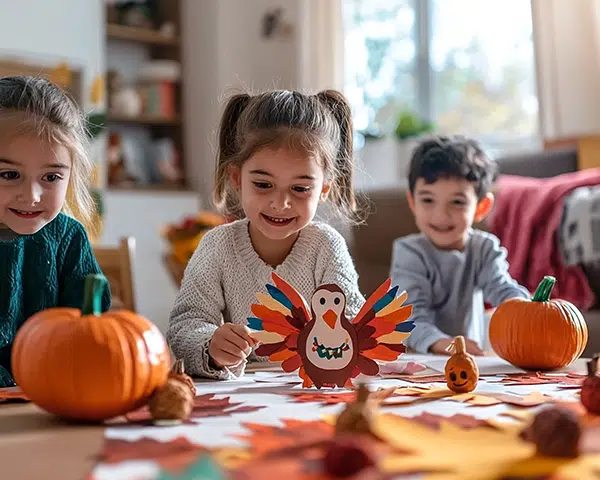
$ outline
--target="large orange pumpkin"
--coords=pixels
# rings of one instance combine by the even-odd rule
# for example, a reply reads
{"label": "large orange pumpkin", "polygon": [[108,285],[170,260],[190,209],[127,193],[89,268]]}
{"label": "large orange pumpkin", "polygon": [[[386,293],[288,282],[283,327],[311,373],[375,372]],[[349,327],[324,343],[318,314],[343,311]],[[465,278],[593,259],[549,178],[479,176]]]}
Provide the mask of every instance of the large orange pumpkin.
{"label": "large orange pumpkin", "polygon": [[546,276],[540,283],[532,299],[515,298],[507,300],[498,306],[490,321],[489,332],[491,346],[498,356],[518,367],[531,370],[551,370],[567,366],[580,357],[586,346],[588,339],[588,330],[587,325],[581,313],[572,303],[562,300],[550,300],[550,296],[556,281],[554,277]]}
{"label": "large orange pumpkin", "polygon": [[86,278],[83,309],[67,308],[52,308],[39,312],[28,319],[17,332],[12,351],[12,364],[15,380],[27,396],[37,405],[50,413],[73,420],[88,421],[100,421],[126,413],[143,405],[156,388],[166,383],[171,365],[170,354],[164,337],[155,325],[143,317],[126,310],[101,313],[101,298],[107,281],[102,275],[91,275]]}

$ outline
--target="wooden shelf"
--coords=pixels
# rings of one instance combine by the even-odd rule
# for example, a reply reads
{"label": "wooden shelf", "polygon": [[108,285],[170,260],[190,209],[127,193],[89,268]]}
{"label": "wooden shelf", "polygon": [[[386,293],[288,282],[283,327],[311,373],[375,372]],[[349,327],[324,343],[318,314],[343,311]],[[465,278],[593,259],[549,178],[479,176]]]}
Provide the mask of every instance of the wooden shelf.
{"label": "wooden shelf", "polygon": [[161,34],[157,31],[150,29],[136,27],[132,27],[116,24],[107,23],[106,28],[106,34],[109,39],[114,39],[127,41],[154,45],[171,46],[176,47],[180,45],[180,37],[168,37]]}
{"label": "wooden shelf", "polygon": [[131,117],[124,115],[109,113],[106,119],[107,123],[121,123],[147,125],[168,126],[180,125],[181,121],[179,116],[171,117],[167,117],[156,115],[143,114],[135,117]]}

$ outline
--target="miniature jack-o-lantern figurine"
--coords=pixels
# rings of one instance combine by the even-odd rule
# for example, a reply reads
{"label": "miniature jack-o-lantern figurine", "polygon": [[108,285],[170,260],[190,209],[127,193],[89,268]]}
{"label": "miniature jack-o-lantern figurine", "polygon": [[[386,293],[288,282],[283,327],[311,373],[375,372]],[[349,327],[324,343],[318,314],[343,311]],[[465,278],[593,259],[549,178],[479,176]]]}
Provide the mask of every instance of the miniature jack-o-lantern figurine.
{"label": "miniature jack-o-lantern figurine", "polygon": [[453,349],[453,354],[446,363],[445,370],[445,375],[448,388],[457,393],[467,393],[473,391],[477,385],[479,377],[479,370],[477,365],[473,356],[466,352],[465,340],[463,336],[457,336],[452,344],[450,345],[449,350]]}
{"label": "miniature jack-o-lantern figurine", "polygon": [[583,383],[581,391],[581,402],[588,412],[592,414],[600,415],[600,377],[597,372],[598,361],[600,357],[597,353],[588,363],[588,374]]}

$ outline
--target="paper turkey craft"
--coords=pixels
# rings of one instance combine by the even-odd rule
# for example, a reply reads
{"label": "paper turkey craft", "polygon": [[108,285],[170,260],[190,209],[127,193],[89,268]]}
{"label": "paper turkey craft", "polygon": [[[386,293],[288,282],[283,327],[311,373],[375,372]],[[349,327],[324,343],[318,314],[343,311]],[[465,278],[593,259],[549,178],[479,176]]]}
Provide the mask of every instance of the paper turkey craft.
{"label": "paper turkey craft", "polygon": [[251,308],[254,317],[248,318],[248,327],[253,331],[252,336],[262,344],[256,349],[257,356],[266,356],[272,361],[281,361],[283,371],[292,372],[299,369],[299,375],[303,380],[303,387],[352,387],[352,379],[361,373],[373,376],[379,373],[378,361],[395,361],[406,349],[402,343],[414,328],[414,322],[408,320],[412,312],[412,305],[402,305],[407,297],[406,291],[396,298],[398,287],[391,288],[391,279],[384,282],[368,299],[354,319],[347,319],[345,315],[346,297],[340,287],[334,284],[325,284],[318,287],[310,300],[310,307],[302,296],[289,284],[273,272],[272,277],[275,285],[266,285],[268,294],[256,294],[260,304],[253,304]]}

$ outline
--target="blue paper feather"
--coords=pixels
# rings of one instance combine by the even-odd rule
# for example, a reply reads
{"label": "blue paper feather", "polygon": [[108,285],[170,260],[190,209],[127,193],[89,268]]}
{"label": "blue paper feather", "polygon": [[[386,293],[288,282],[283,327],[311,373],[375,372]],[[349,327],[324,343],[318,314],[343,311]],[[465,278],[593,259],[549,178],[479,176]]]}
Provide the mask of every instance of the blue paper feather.
{"label": "blue paper feather", "polygon": [[393,301],[396,296],[399,287],[396,286],[391,289],[379,300],[374,304],[373,309],[376,313],[383,309]]}
{"label": "blue paper feather", "polygon": [[415,324],[413,320],[408,320],[398,324],[395,328],[395,332],[396,331],[404,333],[409,333],[415,328]]}
{"label": "blue paper feather", "polygon": [[283,305],[291,311],[294,307],[292,303],[283,292],[273,285],[267,284],[266,287],[268,291],[272,298],[273,298]]}
{"label": "blue paper feather", "polygon": [[260,331],[264,330],[263,325],[263,323],[261,319],[254,317],[248,317],[248,328],[252,329],[253,330]]}

